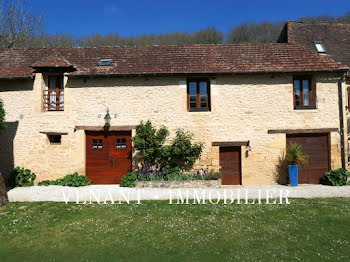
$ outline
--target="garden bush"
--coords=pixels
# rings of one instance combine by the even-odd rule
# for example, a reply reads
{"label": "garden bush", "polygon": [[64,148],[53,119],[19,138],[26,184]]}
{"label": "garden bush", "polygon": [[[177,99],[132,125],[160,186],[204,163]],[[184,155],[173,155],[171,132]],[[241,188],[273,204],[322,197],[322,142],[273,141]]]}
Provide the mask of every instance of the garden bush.
{"label": "garden bush", "polygon": [[162,162],[163,166],[179,167],[181,169],[189,170],[200,156],[203,149],[203,144],[198,142],[192,142],[193,138],[193,134],[192,134],[181,129],[176,130],[176,135],[169,145],[164,146],[162,152]]}
{"label": "garden bush", "polygon": [[2,130],[6,128],[5,119],[5,115],[6,115],[5,111],[3,107],[3,102],[0,98],[0,134]]}
{"label": "garden bush", "polygon": [[120,184],[121,187],[135,187],[135,181],[136,181],[138,177],[138,173],[136,172],[130,172],[128,173],[122,177],[122,180]]}
{"label": "garden bush", "polygon": [[144,168],[150,168],[159,164],[162,154],[163,146],[169,133],[168,129],[162,125],[158,131],[155,127],[154,128],[152,124],[149,120],[145,123],[141,122],[136,129],[136,136],[132,139],[133,143],[133,146],[137,151],[134,157],[136,162],[138,162]]}
{"label": "garden bush", "polygon": [[15,183],[17,187],[22,187],[33,186],[34,184],[34,180],[36,179],[36,175],[35,174],[31,172],[31,170],[19,167],[16,167],[13,172],[13,176],[15,177]]}
{"label": "garden bush", "polygon": [[149,120],[145,123],[141,121],[136,130],[136,134],[132,141],[136,152],[134,159],[136,165],[140,165],[144,169],[148,169],[156,167],[162,169],[169,168],[169,166],[173,168],[178,167],[181,169],[189,170],[200,156],[203,149],[203,144],[198,142],[193,142],[193,135],[189,132],[180,129],[176,130],[176,136],[170,141],[168,145],[165,145],[169,132],[168,130],[164,125],[157,130]]}
{"label": "garden bush", "polygon": [[90,185],[89,184],[91,183],[91,180],[85,176],[83,175],[79,175],[76,171],[75,173],[67,175],[64,178],[55,180],[45,180],[38,183],[39,186],[58,185],[65,186],[77,187]]}
{"label": "garden bush", "polygon": [[326,185],[335,186],[339,186],[348,185],[347,178],[350,177],[350,171],[349,173],[346,169],[340,168],[339,169],[331,170],[327,171],[320,179],[320,183]]}

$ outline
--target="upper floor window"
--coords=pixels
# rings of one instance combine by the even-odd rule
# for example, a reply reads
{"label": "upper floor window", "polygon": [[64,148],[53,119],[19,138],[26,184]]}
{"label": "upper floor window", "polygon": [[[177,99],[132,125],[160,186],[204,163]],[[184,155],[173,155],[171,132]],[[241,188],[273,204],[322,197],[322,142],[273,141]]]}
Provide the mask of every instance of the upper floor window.
{"label": "upper floor window", "polygon": [[63,111],[64,109],[64,94],[63,79],[63,75],[49,75],[48,78],[48,87],[44,92],[44,111]]}
{"label": "upper floor window", "polygon": [[297,76],[299,77],[294,77],[293,82],[294,104],[294,108],[297,109],[314,109],[315,107],[315,102],[316,98],[315,93],[315,88],[313,87],[311,77],[307,76]]}
{"label": "upper floor window", "polygon": [[210,111],[210,84],[209,80],[204,79],[195,79],[193,80],[188,80],[187,85],[187,103],[188,111]]}

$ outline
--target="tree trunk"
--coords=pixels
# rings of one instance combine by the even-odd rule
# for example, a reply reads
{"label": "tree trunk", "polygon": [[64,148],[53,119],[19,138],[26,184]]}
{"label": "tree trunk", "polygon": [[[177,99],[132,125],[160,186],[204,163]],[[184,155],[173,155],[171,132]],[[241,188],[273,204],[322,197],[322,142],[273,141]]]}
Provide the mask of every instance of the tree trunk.
{"label": "tree trunk", "polygon": [[2,174],[0,172],[0,207],[1,207],[8,203],[8,199],[6,187]]}

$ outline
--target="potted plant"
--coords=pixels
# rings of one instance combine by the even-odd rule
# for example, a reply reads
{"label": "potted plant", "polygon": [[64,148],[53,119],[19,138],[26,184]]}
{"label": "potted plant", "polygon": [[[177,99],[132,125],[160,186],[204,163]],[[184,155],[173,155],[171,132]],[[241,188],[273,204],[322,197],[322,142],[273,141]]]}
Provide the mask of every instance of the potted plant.
{"label": "potted plant", "polygon": [[302,145],[296,143],[292,143],[288,145],[287,144],[286,156],[289,163],[288,168],[289,177],[290,181],[290,185],[293,187],[298,186],[298,165],[300,165],[304,164],[308,161],[308,157],[303,148]]}

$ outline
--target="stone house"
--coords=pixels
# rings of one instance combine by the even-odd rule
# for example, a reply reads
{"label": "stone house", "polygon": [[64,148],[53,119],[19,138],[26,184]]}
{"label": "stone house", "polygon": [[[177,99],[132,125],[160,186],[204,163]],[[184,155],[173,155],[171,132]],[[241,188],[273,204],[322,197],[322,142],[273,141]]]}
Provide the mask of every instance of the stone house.
{"label": "stone house", "polygon": [[[284,26],[279,38],[277,42],[285,43],[299,44],[324,56],[329,56],[336,61],[340,62],[350,68],[350,24],[334,22],[302,22],[288,21]],[[345,125],[347,126],[348,133],[343,135],[348,145],[350,142],[349,132],[350,128],[350,109],[347,105],[345,109],[346,117]],[[346,92],[342,94],[347,97],[347,103],[350,104],[350,74],[345,74],[347,87]],[[346,155],[349,159],[350,153],[348,152],[344,153],[344,159]]]}
{"label": "stone house", "polygon": [[[302,168],[300,175],[300,183],[316,183],[327,169],[342,167],[341,148],[341,120],[345,114],[343,109],[347,104],[346,98],[339,95],[338,88],[345,92],[344,75],[349,68],[341,63],[296,44],[268,44],[119,47],[34,49],[12,49],[0,50],[0,97],[5,104],[7,129],[0,139],[0,170],[8,176],[15,165],[30,169],[37,174],[37,181],[60,178],[75,171],[88,176],[95,183],[119,183],[122,175],[133,168],[132,157],[133,152],[131,140],[140,121],[150,119],[155,126],[167,125],[172,135],[178,127],[193,132],[195,140],[204,142],[205,148],[195,167],[222,171],[224,184],[270,184],[276,181],[275,172],[279,157],[285,152],[287,143],[295,141],[303,144],[310,157],[310,163]],[[108,126],[104,120],[107,115],[111,118]]]}

